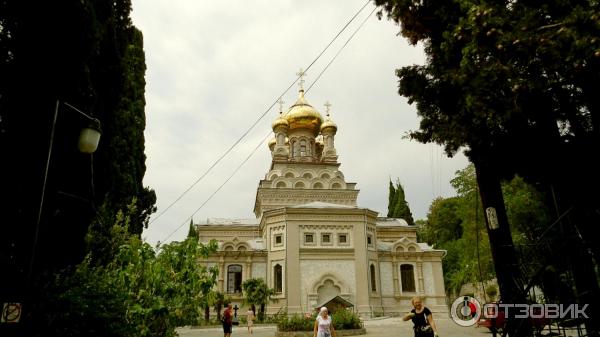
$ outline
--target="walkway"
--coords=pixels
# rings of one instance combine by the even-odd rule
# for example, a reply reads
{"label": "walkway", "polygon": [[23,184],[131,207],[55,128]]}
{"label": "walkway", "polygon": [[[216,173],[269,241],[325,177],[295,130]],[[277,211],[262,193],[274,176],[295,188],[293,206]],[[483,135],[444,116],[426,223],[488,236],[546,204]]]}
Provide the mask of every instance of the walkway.
{"label": "walkway", "polygon": [[[410,321],[404,322],[398,317],[393,318],[371,319],[364,322],[367,332],[366,337],[409,337],[413,336],[412,325]],[[462,327],[453,322],[450,318],[434,316],[440,337],[491,337],[492,335],[486,328],[467,327]],[[231,337],[274,337],[276,329],[274,325],[268,326],[255,326],[253,335],[249,334],[245,326],[235,327]],[[198,329],[186,328],[182,328],[178,330],[180,337],[222,337],[223,333],[221,328],[204,328]]]}

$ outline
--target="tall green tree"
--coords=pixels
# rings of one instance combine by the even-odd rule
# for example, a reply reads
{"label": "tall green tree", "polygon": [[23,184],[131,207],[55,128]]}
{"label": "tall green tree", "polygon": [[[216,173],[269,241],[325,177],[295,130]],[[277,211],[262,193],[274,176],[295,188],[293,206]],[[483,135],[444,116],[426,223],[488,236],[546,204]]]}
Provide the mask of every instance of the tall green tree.
{"label": "tall green tree", "polygon": [[[376,0],[390,18],[401,24],[401,33],[412,43],[423,42],[428,59],[426,65],[405,67],[396,72],[400,78],[399,92],[416,105],[421,119],[420,130],[411,133],[418,141],[442,143],[450,156],[464,146],[469,159],[475,164],[483,208],[495,207],[499,228],[489,232],[503,299],[522,300],[523,282],[514,268],[516,257],[512,248],[512,240],[500,188],[500,180],[518,173],[530,182],[539,183],[555,210],[557,220],[569,214],[568,219],[561,220],[566,240],[571,245],[587,248],[569,250],[573,265],[576,286],[583,295],[582,303],[598,302],[598,278],[588,276],[595,274],[592,256],[598,257],[597,239],[583,240],[576,234],[589,232],[600,219],[597,210],[600,204],[594,194],[600,185],[597,164],[586,165],[590,154],[599,144],[599,98],[594,87],[600,78],[599,4],[595,1],[448,1]],[[589,331],[599,330],[590,318]]]}
{"label": "tall green tree", "polygon": [[[131,1],[125,0],[112,2],[67,0],[58,2],[39,2],[34,6],[18,1],[3,1],[0,6],[0,150],[4,163],[0,176],[3,193],[10,197],[1,210],[8,222],[22,224],[11,229],[1,238],[0,255],[14,257],[5,267],[14,272],[16,285],[0,287],[5,290],[19,288],[28,273],[34,237],[37,237],[34,269],[38,275],[48,268],[60,268],[80,262],[85,255],[85,235],[91,222],[108,237],[112,225],[94,221],[99,213],[109,213],[113,219],[119,210],[125,211],[134,199],[137,214],[132,215],[131,232],[139,235],[155,208],[155,193],[143,185],[145,170],[144,140],[145,116],[144,108],[145,66],[142,33],[130,23]],[[88,121],[63,103],[68,103],[100,120],[102,132],[99,148],[93,155],[81,154],[77,149],[78,132]],[[42,205],[42,186],[46,179],[44,201]],[[52,121],[59,100],[57,120]],[[37,216],[40,211],[41,219],[38,225]],[[54,138],[50,148],[51,134]]]}
{"label": "tall green tree", "polygon": [[405,220],[409,225],[414,226],[415,224],[414,220],[407,201],[403,187],[398,178],[395,184],[390,179],[389,184],[388,206],[388,210],[387,217],[394,218],[401,218]]}

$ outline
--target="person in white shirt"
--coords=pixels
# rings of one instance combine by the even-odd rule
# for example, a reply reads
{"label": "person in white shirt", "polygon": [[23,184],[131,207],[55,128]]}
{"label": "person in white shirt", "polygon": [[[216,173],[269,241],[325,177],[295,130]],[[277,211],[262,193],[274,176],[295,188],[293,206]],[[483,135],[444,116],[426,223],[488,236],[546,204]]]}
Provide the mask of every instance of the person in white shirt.
{"label": "person in white shirt", "polygon": [[313,334],[313,337],[337,337],[332,321],[332,317],[328,314],[328,310],[325,306],[320,309],[319,315],[316,317]]}

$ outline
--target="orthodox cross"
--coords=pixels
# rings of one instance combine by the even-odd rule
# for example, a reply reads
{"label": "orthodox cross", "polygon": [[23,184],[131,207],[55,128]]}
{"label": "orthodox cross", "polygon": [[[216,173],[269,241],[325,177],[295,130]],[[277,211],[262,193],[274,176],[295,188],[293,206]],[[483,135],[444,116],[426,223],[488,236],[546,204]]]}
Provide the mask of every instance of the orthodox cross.
{"label": "orthodox cross", "polygon": [[283,109],[283,104],[286,103],[282,100],[281,96],[277,102],[279,105],[280,114],[282,113]]}
{"label": "orthodox cross", "polygon": [[301,90],[304,90],[303,85],[305,81],[304,80],[304,76],[306,76],[306,73],[301,67],[298,73],[295,74],[298,76],[299,76],[299,85]]}
{"label": "orthodox cross", "polygon": [[328,118],[330,115],[330,108],[332,105],[328,100],[324,105],[326,108],[326,114]]}

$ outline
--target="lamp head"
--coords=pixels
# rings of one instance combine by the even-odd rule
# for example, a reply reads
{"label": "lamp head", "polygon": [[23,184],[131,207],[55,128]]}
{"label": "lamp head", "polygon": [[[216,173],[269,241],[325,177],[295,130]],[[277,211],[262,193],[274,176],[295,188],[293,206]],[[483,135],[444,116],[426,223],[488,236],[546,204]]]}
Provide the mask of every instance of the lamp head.
{"label": "lamp head", "polygon": [[100,122],[98,119],[92,119],[87,127],[83,128],[80,134],[78,147],[81,152],[90,154],[95,152],[98,146],[99,141],[101,133]]}

